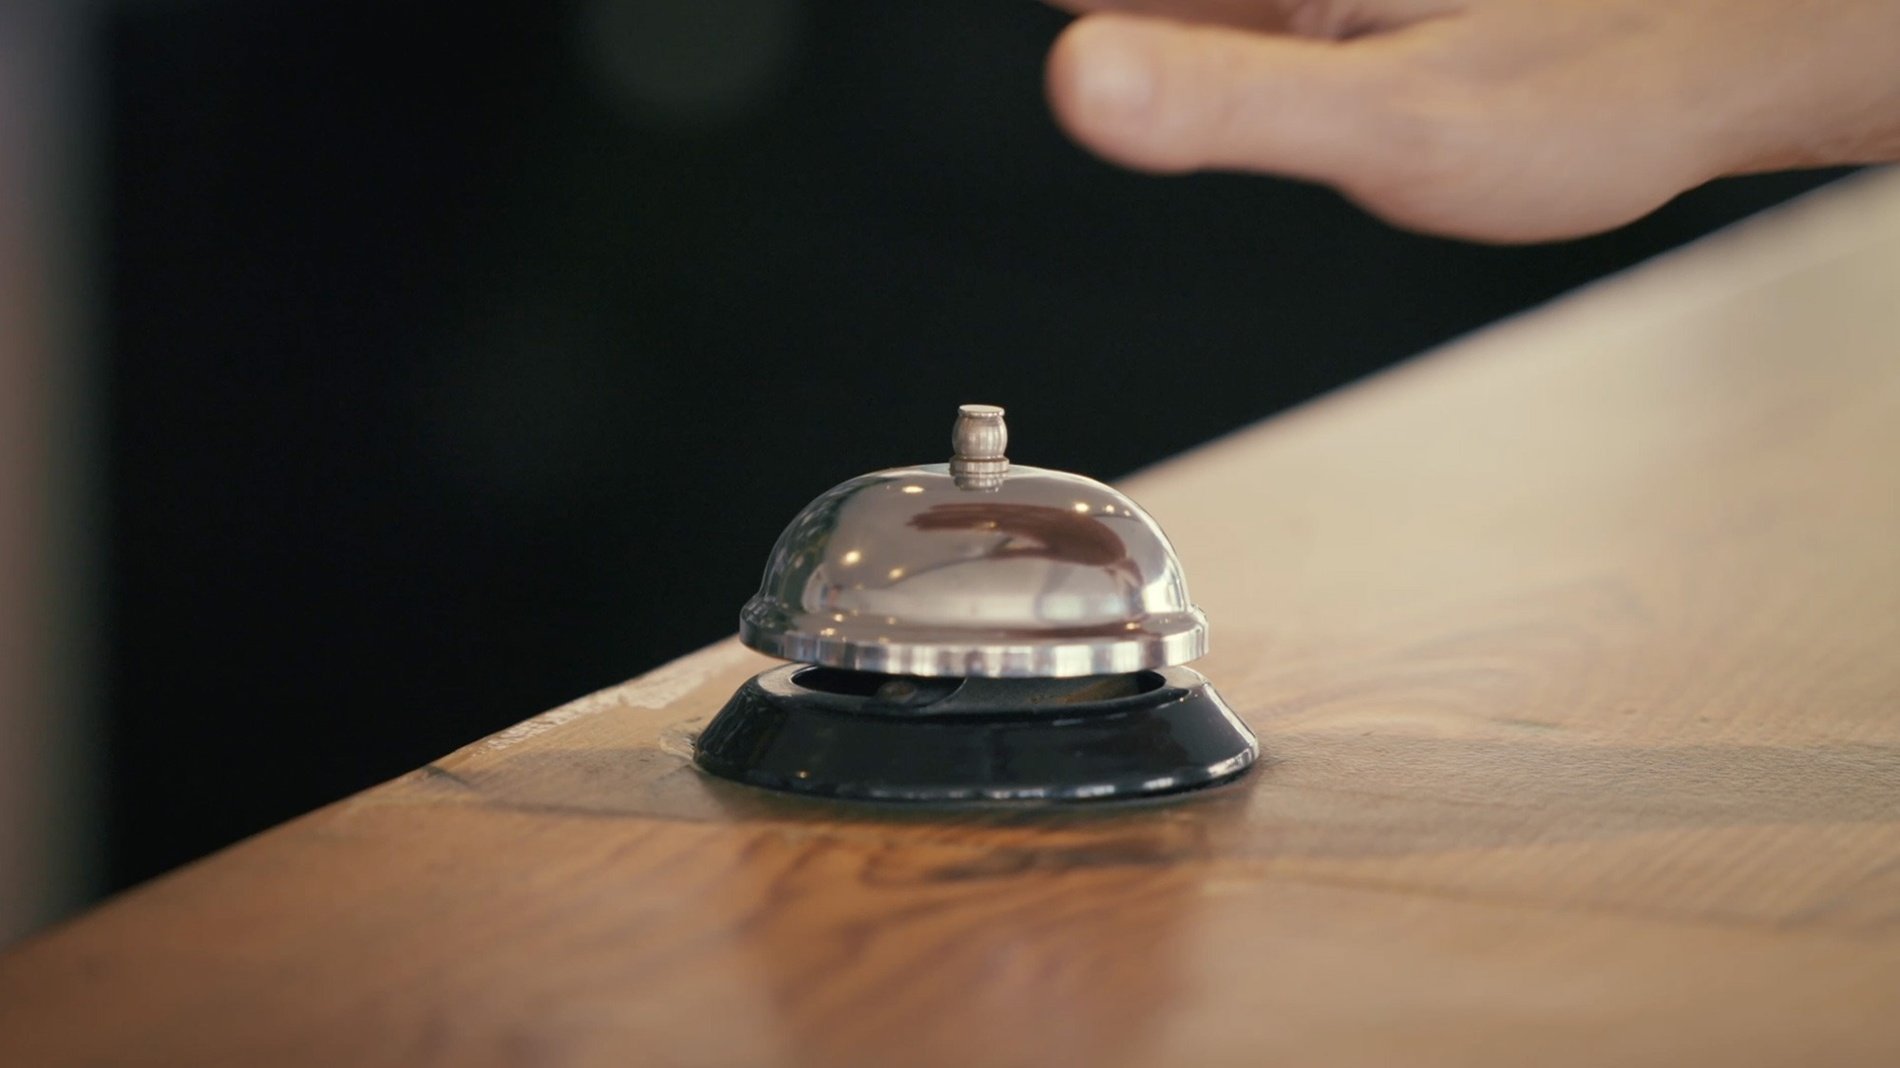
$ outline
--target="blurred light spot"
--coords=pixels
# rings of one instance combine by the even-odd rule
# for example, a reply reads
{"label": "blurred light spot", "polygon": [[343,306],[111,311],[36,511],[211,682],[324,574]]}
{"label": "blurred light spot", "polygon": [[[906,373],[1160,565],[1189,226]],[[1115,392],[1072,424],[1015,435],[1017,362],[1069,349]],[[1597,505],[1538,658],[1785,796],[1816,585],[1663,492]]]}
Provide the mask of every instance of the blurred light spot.
{"label": "blurred light spot", "polygon": [[783,89],[796,57],[801,11],[800,0],[590,0],[577,23],[579,57],[602,96],[630,119],[707,126],[744,117],[761,110]]}

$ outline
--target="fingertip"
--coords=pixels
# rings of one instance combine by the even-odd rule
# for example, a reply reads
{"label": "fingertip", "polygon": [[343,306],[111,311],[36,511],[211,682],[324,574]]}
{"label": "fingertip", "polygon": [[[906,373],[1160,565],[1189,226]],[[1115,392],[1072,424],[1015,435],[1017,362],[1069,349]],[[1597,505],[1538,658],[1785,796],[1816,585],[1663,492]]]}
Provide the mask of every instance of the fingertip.
{"label": "fingertip", "polygon": [[1171,150],[1157,127],[1167,120],[1158,100],[1162,62],[1152,20],[1112,14],[1096,14],[1077,19],[1058,38],[1050,51],[1046,71],[1047,93],[1055,118],[1073,139],[1095,153],[1123,166],[1155,172],[1178,172],[1192,169],[1197,162]]}

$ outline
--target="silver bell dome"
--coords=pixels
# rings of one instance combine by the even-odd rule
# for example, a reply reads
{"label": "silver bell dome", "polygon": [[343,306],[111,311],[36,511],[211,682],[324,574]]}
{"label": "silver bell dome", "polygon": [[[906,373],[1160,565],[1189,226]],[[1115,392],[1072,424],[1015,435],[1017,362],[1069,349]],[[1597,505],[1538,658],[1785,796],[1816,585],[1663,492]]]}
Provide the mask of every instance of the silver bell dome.
{"label": "silver bell dome", "polygon": [[774,546],[759,591],[741,612],[741,640],[755,650],[790,660],[861,671],[906,675],[1052,678],[1121,673],[1184,664],[1205,654],[1207,622],[1190,601],[1177,555],[1153,519],[1112,487],[1079,475],[1011,464],[1004,456],[1007,435],[1000,407],[964,405],[953,432],[954,455],[948,463],[888,469],[850,479],[818,497],[795,517]]}

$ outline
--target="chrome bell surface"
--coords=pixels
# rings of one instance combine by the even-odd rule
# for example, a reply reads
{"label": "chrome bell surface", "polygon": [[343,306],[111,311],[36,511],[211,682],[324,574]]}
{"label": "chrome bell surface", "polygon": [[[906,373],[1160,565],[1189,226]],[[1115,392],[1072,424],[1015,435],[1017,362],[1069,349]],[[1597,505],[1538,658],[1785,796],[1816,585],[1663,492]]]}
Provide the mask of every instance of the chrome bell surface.
{"label": "chrome bell surface", "polygon": [[1057,678],[1117,674],[1184,664],[1206,653],[1207,622],[1190,600],[1178,557],[1155,521],[1119,491],[1090,478],[1008,462],[1002,408],[965,404],[954,425],[950,462],[884,470],[851,479],[819,496],[787,525],[769,559],[759,591],[742,609],[741,641],[771,656],[850,670],[914,676]]}
{"label": "chrome bell surface", "polygon": [[888,469],[849,480],[820,496],[793,518],[771,553],[759,592],[742,609],[741,639],[754,649],[792,661],[746,681],[694,741],[694,760],[702,771],[756,787],[841,800],[959,805],[1096,802],[1184,793],[1234,780],[1256,761],[1259,750],[1252,733],[1199,674],[1181,665],[1205,653],[1207,623],[1190,601],[1177,556],[1154,521],[1122,493],[1080,475],[1010,464],[1001,408],[967,404],[959,410],[949,463]]}

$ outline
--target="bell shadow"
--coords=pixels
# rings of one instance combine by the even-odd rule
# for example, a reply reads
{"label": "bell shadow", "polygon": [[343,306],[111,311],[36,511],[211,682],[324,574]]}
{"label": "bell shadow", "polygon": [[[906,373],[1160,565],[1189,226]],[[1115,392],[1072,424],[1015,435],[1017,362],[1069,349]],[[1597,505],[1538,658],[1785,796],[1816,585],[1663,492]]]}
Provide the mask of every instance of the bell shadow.
{"label": "bell shadow", "polygon": [[819,1065],[919,1063],[996,1064],[1006,1050],[1008,1063],[1121,1063],[1159,1056],[1161,1022],[1188,989],[1186,960],[1205,895],[1202,890],[1226,831],[1237,835],[1258,773],[1232,782],[1165,798],[1079,804],[990,807],[854,803],[787,797],[706,776],[703,797],[753,837],[738,866],[715,888],[713,908],[745,918],[729,932],[774,1017],[780,1047],[797,1063]]}
{"label": "bell shadow", "polygon": [[1230,852],[1241,834],[1250,795],[1273,770],[1257,768],[1231,782],[1164,797],[1118,801],[971,806],[843,802],[776,793],[707,776],[690,763],[691,724],[681,724],[651,745],[612,750],[523,751],[492,765],[441,772],[442,786],[487,806],[609,820],[629,817],[717,825],[725,867],[699,898],[679,906],[698,917],[719,917],[695,954],[735,988],[731,1003],[747,1006],[747,1046],[811,1065],[918,1063],[994,1064],[1005,1050],[1011,1063],[1122,1062],[1160,1043],[1159,1024],[1185,987],[1183,949],[1192,944],[1210,860]]}

